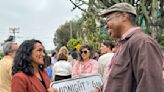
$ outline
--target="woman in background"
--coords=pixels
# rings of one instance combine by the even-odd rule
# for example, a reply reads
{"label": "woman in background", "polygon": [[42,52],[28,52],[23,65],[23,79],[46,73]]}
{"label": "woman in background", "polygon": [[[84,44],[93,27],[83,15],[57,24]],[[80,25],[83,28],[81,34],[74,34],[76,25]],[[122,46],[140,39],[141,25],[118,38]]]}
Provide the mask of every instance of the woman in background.
{"label": "woman in background", "polygon": [[74,63],[76,64],[73,65],[72,76],[74,78],[86,76],[99,74],[98,73],[98,69],[99,65],[97,61],[93,59],[92,58],[92,50],[90,46],[88,45],[83,45],[82,47],[81,45],[80,52],[81,60]]}
{"label": "woman in background", "polygon": [[67,60],[68,60],[68,49],[64,46],[65,47],[61,47],[58,54],[57,55],[57,61],[54,65],[53,68],[53,72],[55,75],[55,81],[58,81],[59,80],[71,78],[72,68],[71,62],[70,64]]}
{"label": "woman in background", "polygon": [[44,60],[43,60],[45,53],[43,52],[44,50],[42,43],[38,40],[34,40],[34,39],[32,40],[27,40],[22,43],[18,49],[18,50],[15,57],[13,66],[12,71],[13,76],[12,81],[12,85],[11,92],[57,92],[56,89],[49,88],[50,86],[50,80],[45,70],[44,69]]}

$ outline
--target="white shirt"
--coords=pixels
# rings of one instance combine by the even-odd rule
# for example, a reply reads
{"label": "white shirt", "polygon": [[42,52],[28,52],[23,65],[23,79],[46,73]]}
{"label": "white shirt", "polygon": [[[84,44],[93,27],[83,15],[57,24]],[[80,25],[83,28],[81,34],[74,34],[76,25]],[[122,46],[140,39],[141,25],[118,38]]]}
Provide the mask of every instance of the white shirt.
{"label": "white shirt", "polygon": [[112,56],[113,58],[114,53],[107,53],[101,56],[100,57],[98,60],[100,67],[99,68],[99,72],[102,76],[103,78],[104,76],[109,70],[108,71],[109,67],[109,66],[111,62]]}
{"label": "white shirt", "polygon": [[56,62],[53,67],[53,71],[55,75],[66,76],[71,75],[72,71],[72,65],[68,62],[64,60],[60,60]]}

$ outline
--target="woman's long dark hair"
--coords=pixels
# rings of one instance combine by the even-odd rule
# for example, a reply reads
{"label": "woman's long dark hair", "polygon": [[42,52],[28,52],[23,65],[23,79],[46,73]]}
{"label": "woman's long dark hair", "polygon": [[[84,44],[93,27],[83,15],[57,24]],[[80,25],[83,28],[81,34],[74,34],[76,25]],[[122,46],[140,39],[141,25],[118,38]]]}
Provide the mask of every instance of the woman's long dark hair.
{"label": "woman's long dark hair", "polygon": [[[25,40],[19,47],[16,53],[13,63],[12,71],[12,75],[13,75],[20,71],[24,72],[26,75],[33,76],[34,74],[34,72],[32,64],[32,50],[33,50],[36,43],[38,43],[43,44],[38,40],[33,39],[31,40]],[[44,66],[43,65],[39,65],[39,67],[42,71],[44,68]]]}

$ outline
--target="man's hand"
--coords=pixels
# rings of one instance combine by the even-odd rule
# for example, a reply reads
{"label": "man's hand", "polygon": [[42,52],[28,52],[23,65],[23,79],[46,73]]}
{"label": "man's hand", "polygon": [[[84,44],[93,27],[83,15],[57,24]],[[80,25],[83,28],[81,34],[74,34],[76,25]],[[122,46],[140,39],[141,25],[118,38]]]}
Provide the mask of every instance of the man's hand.
{"label": "man's hand", "polygon": [[101,92],[99,88],[96,88],[91,91],[92,92]]}

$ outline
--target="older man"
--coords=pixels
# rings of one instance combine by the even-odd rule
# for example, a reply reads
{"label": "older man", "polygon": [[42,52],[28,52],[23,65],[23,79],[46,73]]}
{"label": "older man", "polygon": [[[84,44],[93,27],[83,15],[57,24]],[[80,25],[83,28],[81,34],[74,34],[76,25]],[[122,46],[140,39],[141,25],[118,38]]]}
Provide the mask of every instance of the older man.
{"label": "older man", "polygon": [[0,61],[0,92],[11,92],[11,82],[12,76],[11,71],[13,59],[15,57],[15,53],[18,47],[16,43],[8,42],[6,43],[5,43],[3,47],[4,55],[5,55]]}
{"label": "older man", "polygon": [[162,77],[162,58],[163,60],[162,54],[158,45],[152,38],[144,33],[142,28],[138,27],[135,26],[136,12],[135,8],[131,5],[127,3],[119,3],[114,5],[107,9],[107,11],[102,14],[106,19],[106,21],[107,27],[111,37],[120,39],[118,42],[118,44],[116,52],[112,59],[111,63],[109,66],[109,71],[108,78],[105,84],[104,85],[103,92],[164,92],[163,87],[164,87]]}

